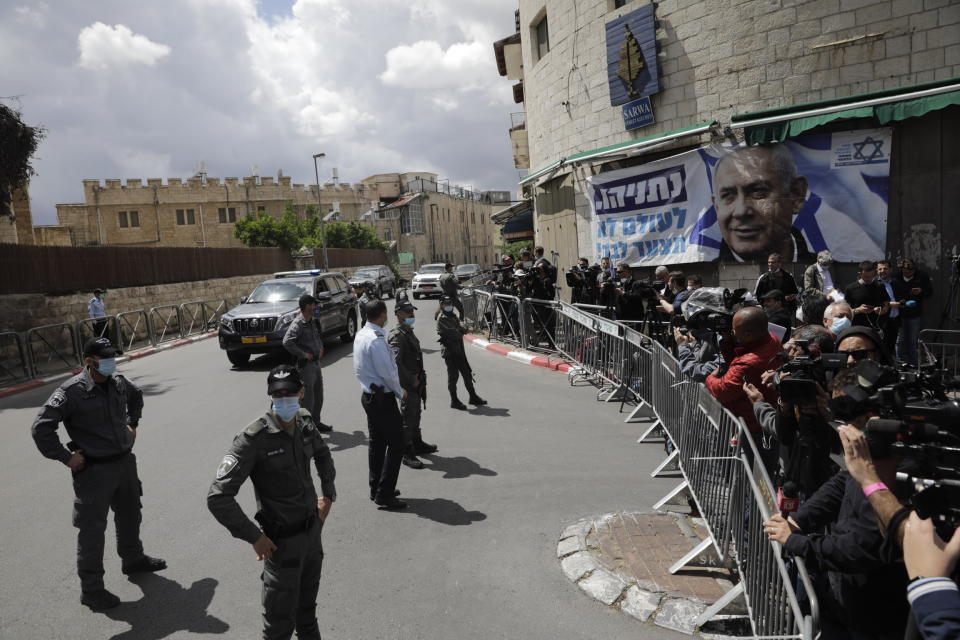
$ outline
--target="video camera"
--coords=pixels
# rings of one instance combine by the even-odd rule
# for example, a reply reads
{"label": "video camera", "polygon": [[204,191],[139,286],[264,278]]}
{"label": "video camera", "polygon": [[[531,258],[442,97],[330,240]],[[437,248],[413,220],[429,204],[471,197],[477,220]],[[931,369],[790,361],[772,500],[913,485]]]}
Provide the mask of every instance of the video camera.
{"label": "video camera", "polygon": [[708,330],[717,334],[732,332],[732,319],[737,307],[743,303],[748,290],[744,288],[737,289],[732,292],[727,289],[702,287],[692,292],[682,304],[682,312],[689,330]]}
{"label": "video camera", "polygon": [[[801,406],[816,404],[818,395],[818,387],[825,390],[832,374],[846,365],[847,355],[842,353],[812,353],[809,348],[809,342],[805,340],[794,340],[793,344],[802,349],[803,354],[790,360],[777,369],[773,382],[774,387],[779,391],[781,400],[785,403]],[[782,377],[787,373],[791,374],[787,377]]]}
{"label": "video camera", "polygon": [[960,382],[955,378],[946,378],[940,371],[930,367],[919,370],[898,370],[873,361],[862,361],[855,368],[859,384],[843,388],[849,399],[847,413],[861,415],[869,410],[881,416],[868,422],[865,431],[871,454],[875,459],[896,455],[907,460],[910,473],[898,473],[898,481],[909,490],[910,504],[922,518],[932,517],[942,531],[950,531],[960,524],[960,404],[947,394],[960,388]]}

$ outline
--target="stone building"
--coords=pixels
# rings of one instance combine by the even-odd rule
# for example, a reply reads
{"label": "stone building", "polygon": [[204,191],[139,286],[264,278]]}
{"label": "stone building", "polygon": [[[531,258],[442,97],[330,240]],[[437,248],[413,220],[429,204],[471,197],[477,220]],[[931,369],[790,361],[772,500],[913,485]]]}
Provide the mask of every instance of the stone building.
{"label": "stone building", "polygon": [[32,222],[32,216],[27,186],[13,190],[9,215],[0,216],[0,243],[17,244],[35,244]]}
{"label": "stone building", "polygon": [[[271,177],[217,178],[198,176],[184,180],[176,178],[162,179],[128,179],[125,184],[119,179],[83,180],[84,203],[57,205],[58,225],[35,227],[39,244],[55,244],[79,246],[118,245],[221,247],[242,247],[242,243],[234,236],[234,224],[239,218],[264,212],[275,217],[281,217],[288,204],[292,204],[301,217],[306,215],[309,207],[318,207],[317,185],[292,184],[290,177],[280,175],[277,180]],[[355,220],[371,207],[371,201],[364,193],[363,185],[328,183],[320,190],[319,207],[324,214],[337,209],[342,220]]]}
{"label": "stone building", "polygon": [[503,206],[502,202],[509,199],[509,192],[503,191],[478,192],[439,180],[436,174],[422,173],[380,174],[362,180],[366,193],[376,194],[379,206],[365,219],[375,226],[379,237],[385,241],[393,243],[402,267],[412,263],[414,269],[425,263],[449,261],[455,264],[476,263],[486,266],[494,262],[500,240],[496,227],[491,220],[492,213]]}
{"label": "stone building", "polygon": [[[519,183],[534,210],[536,242],[560,252],[560,264],[571,263],[578,254],[597,260],[588,178],[608,171],[641,165],[713,142],[766,139],[764,127],[780,126],[779,142],[790,138],[794,127],[808,134],[877,128],[876,105],[892,105],[892,142],[886,254],[912,253],[935,277],[949,274],[948,252],[958,241],[960,226],[950,207],[960,198],[960,156],[955,145],[960,128],[960,3],[949,0],[644,0],[520,0],[515,16],[516,32],[493,44],[499,72],[513,83],[515,101],[524,109],[509,122],[515,166],[530,171]],[[735,283],[756,278],[757,266],[725,265],[719,262],[677,265],[703,274],[707,282]],[[636,128],[632,117],[649,108],[656,122]],[[649,106],[636,105],[649,97]]]}

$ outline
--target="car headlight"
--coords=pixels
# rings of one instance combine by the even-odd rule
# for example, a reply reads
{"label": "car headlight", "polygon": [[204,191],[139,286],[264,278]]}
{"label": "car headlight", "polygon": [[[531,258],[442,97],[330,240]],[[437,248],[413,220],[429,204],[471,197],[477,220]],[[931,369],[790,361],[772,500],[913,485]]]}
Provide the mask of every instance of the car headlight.
{"label": "car headlight", "polygon": [[292,311],[287,313],[280,316],[279,322],[278,326],[283,326],[287,325],[293,321],[300,311]]}
{"label": "car headlight", "polygon": [[225,316],[220,318],[219,323],[220,327],[226,331],[232,332],[233,328],[232,323],[233,319]]}

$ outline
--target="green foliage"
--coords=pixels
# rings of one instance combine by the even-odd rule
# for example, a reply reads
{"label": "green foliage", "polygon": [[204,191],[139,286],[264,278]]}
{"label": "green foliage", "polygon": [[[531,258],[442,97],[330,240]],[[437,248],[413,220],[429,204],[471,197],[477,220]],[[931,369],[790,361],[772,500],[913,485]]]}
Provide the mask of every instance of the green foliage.
{"label": "green foliage", "polygon": [[248,217],[237,221],[234,234],[248,247],[280,247],[290,251],[304,246],[315,248],[323,246],[323,236],[326,231],[328,248],[375,249],[385,249],[384,243],[379,239],[371,226],[354,222],[331,222],[324,225],[312,206],[307,207],[308,218],[301,219],[293,205],[288,203],[282,218],[278,220],[265,213],[260,213],[257,218]]}
{"label": "green foliage", "polygon": [[13,191],[26,185],[35,172],[30,161],[45,133],[41,127],[30,127],[22,121],[20,112],[0,103],[0,215],[10,215],[10,206]]}
{"label": "green foliage", "polygon": [[519,261],[521,253],[525,250],[533,251],[534,245],[534,241],[531,239],[527,239],[513,242],[508,242],[501,245],[495,245],[498,252],[496,258],[496,262],[500,262],[500,256],[505,255],[511,255],[515,261]]}

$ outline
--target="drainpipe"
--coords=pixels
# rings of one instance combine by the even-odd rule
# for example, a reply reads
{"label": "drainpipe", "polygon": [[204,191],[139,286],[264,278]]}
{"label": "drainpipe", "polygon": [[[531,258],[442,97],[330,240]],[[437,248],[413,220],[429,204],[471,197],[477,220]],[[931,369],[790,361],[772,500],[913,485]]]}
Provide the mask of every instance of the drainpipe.
{"label": "drainpipe", "polygon": [[98,234],[98,244],[103,245],[104,243],[103,237],[102,222],[99,194],[101,187],[98,185],[93,187],[97,220]]}
{"label": "drainpipe", "polygon": [[201,241],[204,248],[206,247],[205,230],[203,215],[203,204],[199,202],[199,209],[201,232],[202,239]]}
{"label": "drainpipe", "polygon": [[159,220],[160,214],[159,205],[158,188],[156,184],[152,186],[154,196],[153,201],[155,212],[156,234],[156,242],[159,247],[161,240],[161,236]]}

